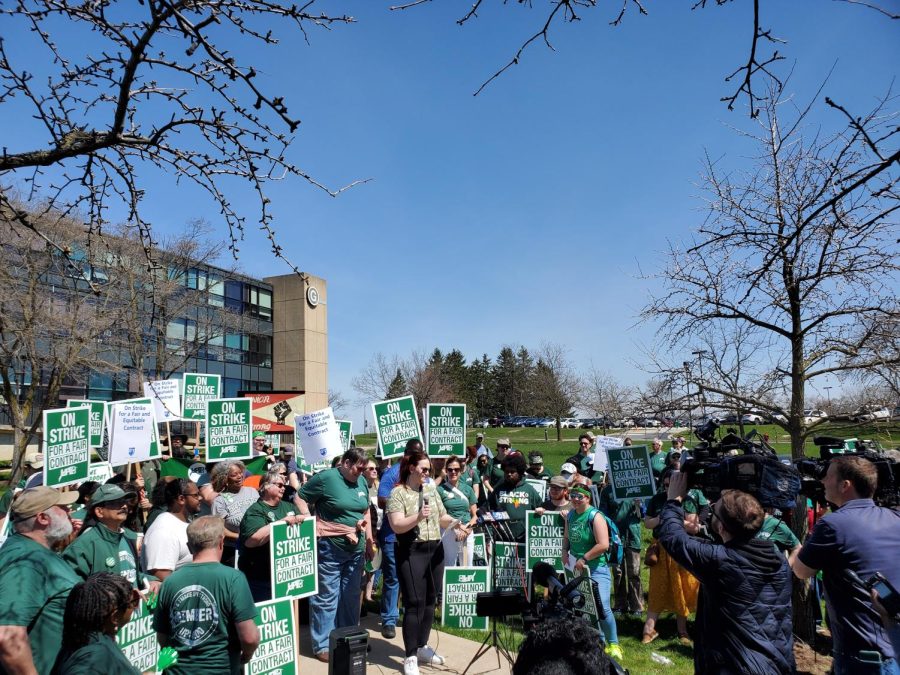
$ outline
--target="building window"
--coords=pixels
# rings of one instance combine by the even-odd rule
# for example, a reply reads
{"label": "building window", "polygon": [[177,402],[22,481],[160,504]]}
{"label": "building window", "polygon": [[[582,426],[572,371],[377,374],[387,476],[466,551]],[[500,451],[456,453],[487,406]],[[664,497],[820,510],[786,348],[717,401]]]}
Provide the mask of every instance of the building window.
{"label": "building window", "polygon": [[271,321],[272,317],[272,292],[266,289],[251,286],[247,286],[247,299],[248,309],[251,316],[265,320]]}
{"label": "building window", "polygon": [[225,283],[225,307],[239,313],[243,313],[243,282],[228,280]]}

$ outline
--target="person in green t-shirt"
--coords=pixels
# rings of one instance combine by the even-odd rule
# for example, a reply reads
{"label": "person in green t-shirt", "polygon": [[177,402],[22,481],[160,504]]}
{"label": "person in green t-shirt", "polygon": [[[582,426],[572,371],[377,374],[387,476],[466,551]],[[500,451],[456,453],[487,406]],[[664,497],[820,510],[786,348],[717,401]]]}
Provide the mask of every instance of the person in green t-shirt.
{"label": "person in green t-shirt", "polygon": [[477,523],[477,499],[472,487],[463,481],[462,476],[465,467],[459,457],[451,457],[446,460],[444,468],[445,478],[438,486],[438,492],[448,513],[455,519],[460,520],[461,528],[456,536],[444,536],[443,541],[445,566],[454,566],[463,564],[463,549],[468,551],[467,560],[472,561],[474,552],[473,547],[474,542],[470,536],[472,527]]}
{"label": "person in green t-shirt", "polygon": [[325,662],[329,659],[329,635],[334,628],[358,625],[360,612],[359,597],[363,567],[363,547],[368,560],[374,555],[374,542],[369,515],[369,498],[368,485],[363,475],[368,459],[366,452],[360,448],[350,448],[339,459],[338,466],[316,474],[299,489],[298,496],[301,515],[309,515],[311,506],[316,511],[318,537],[318,572],[319,592],[310,598],[310,633],[316,659]]}
{"label": "person in green t-shirt", "polygon": [[502,484],[498,484],[491,494],[489,500],[490,509],[497,511],[505,511],[510,518],[506,523],[514,540],[518,542],[524,542],[526,512],[535,509],[540,506],[542,502],[541,498],[533,488],[525,481],[524,477],[526,466],[524,458],[517,453],[505,457],[502,464],[505,479]]}
{"label": "person in green t-shirt", "polygon": [[260,500],[249,507],[241,520],[239,534],[239,545],[241,553],[239,558],[238,567],[246,576],[255,602],[262,602],[271,599],[272,591],[270,561],[270,552],[271,524],[282,521],[292,525],[301,523],[306,517],[294,513],[296,509],[292,503],[284,501],[283,497],[286,487],[285,476],[276,471],[268,473],[261,478],[259,488]]}
{"label": "person in green t-shirt", "polygon": [[651,468],[654,474],[654,478],[658,481],[667,467],[667,453],[662,452],[662,440],[658,438],[655,438],[652,443],[649,456],[650,460]]}
{"label": "person in green t-shirt", "polygon": [[259,644],[259,631],[254,620],[257,614],[246,578],[241,572],[220,563],[224,548],[225,530],[223,519],[215,516],[204,516],[193,521],[187,528],[188,546],[193,556],[193,562],[181,567],[168,576],[161,587],[153,621],[160,645],[173,647],[178,654],[178,662],[166,670],[167,675],[240,675],[243,664],[248,663]]}
{"label": "person in green t-shirt", "polygon": [[599,497],[601,510],[615,523],[624,547],[622,565],[612,565],[615,603],[614,611],[641,614],[643,610],[643,592],[640,571],[642,540],[641,526],[644,510],[644,505],[642,499],[615,499],[612,485],[608,483],[602,488]]}
{"label": "person in green t-shirt", "polygon": [[50,487],[41,486],[20,491],[10,505],[10,519],[15,530],[0,550],[0,663],[0,674],[36,672],[40,675],[49,673],[59,652],[66,599],[73,586],[80,581],[76,574],[52,549],[66,541],[72,533],[67,507],[77,499],[77,491],[61,493]]}
{"label": "person in green t-shirt", "polygon": [[62,647],[52,675],[92,675],[101,672],[105,675],[140,675],[140,671],[131,664],[116,643],[116,636],[119,629],[130,621],[133,612],[140,602],[140,594],[127,579],[120,575],[107,572],[102,572],[91,575],[72,589],[66,604]]}
{"label": "person in green t-shirt", "polygon": [[762,526],[755,536],[756,539],[766,539],[771,540],[777,550],[790,556],[797,549],[802,545],[799,540],[780,516],[776,517],[770,513],[771,509],[766,509],[766,514]]}
{"label": "person in green t-shirt", "polygon": [[618,643],[616,620],[610,606],[610,594],[611,580],[607,555],[610,544],[609,529],[602,513],[590,504],[591,494],[589,488],[582,484],[576,484],[570,488],[569,498],[574,508],[566,515],[562,547],[563,561],[567,566],[571,563],[570,558],[575,558],[574,573],[578,575],[589,575],[605,612],[600,624],[607,644],[606,652],[617,659],[622,659],[622,650]]}

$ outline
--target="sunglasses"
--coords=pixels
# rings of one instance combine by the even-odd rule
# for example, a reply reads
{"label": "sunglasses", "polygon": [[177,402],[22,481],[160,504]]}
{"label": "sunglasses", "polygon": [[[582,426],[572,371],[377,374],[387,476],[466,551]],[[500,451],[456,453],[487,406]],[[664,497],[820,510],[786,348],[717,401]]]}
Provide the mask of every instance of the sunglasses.
{"label": "sunglasses", "polygon": [[424,474],[428,474],[431,472],[431,468],[420,468],[419,471]]}
{"label": "sunglasses", "polygon": [[459,473],[461,469],[457,468],[447,468],[446,471],[448,473]]}
{"label": "sunglasses", "polygon": [[587,499],[587,497],[580,493],[575,492],[577,493],[573,493],[569,495],[570,500],[575,501],[581,501]]}
{"label": "sunglasses", "polygon": [[96,506],[100,508],[115,510],[121,509],[123,507],[129,506],[133,500],[126,498],[116,500],[104,502]]}

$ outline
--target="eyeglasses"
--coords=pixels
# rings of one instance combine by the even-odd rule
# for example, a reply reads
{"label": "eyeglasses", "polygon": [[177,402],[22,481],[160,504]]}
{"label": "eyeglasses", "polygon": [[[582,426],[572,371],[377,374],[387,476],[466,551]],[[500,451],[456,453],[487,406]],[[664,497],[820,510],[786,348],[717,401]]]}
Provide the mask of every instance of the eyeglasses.
{"label": "eyeglasses", "polygon": [[366,467],[366,471],[377,471],[377,467],[373,466],[369,467]]}
{"label": "eyeglasses", "polygon": [[509,449],[510,447],[509,445],[499,444],[495,447],[500,448]]}
{"label": "eyeglasses", "polygon": [[97,505],[97,507],[102,508],[113,510],[117,510],[130,505],[133,500],[125,498],[112,501],[108,501]]}
{"label": "eyeglasses", "polygon": [[446,471],[448,473],[459,473],[461,469],[457,468],[447,468]]}
{"label": "eyeglasses", "polygon": [[277,475],[284,476],[288,475],[287,474],[287,472],[277,472]]}
{"label": "eyeglasses", "polygon": [[581,501],[586,499],[586,496],[576,492],[577,493],[574,493],[570,494],[569,499],[573,501]]}
{"label": "eyeglasses", "polygon": [[589,446],[591,445],[590,442],[586,441],[582,441],[581,443],[580,441],[580,445],[585,446]]}
{"label": "eyeglasses", "polygon": [[429,474],[431,471],[431,469],[427,467],[425,468],[419,468],[419,471],[424,474]]}
{"label": "eyeglasses", "polygon": [[274,482],[270,484],[278,488],[285,488],[285,483],[278,483]]}

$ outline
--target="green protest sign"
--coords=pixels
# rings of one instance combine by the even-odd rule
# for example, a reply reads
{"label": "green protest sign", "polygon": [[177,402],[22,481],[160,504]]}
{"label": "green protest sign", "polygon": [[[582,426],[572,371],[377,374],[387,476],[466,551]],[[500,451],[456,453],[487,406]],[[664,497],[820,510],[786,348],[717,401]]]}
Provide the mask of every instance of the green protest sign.
{"label": "green protest sign", "polygon": [[407,441],[414,438],[421,439],[422,437],[414,401],[412,395],[371,404],[382,458],[391,458],[403,456]]}
{"label": "green protest sign", "polygon": [[285,522],[276,522],[271,525],[270,546],[270,570],[274,599],[286,598],[299,599],[318,593],[316,525],[316,518],[308,518],[298,525],[289,525]]}
{"label": "green protest sign", "polygon": [[478,593],[489,591],[489,570],[484,567],[444,567],[443,588],[441,611],[441,620],[444,626],[481,630],[486,630],[488,626],[488,618],[476,616],[476,599]]}
{"label": "green protest sign", "polygon": [[273,450],[275,454],[279,453],[281,446],[281,435],[277,433],[273,434],[266,434],[265,438],[266,440],[266,444]]}
{"label": "green protest sign", "polygon": [[526,576],[526,570],[524,566],[525,560],[525,545],[518,543],[495,541],[492,563],[494,567],[494,590],[519,590],[527,589]]}
{"label": "green protest sign", "polygon": [[206,462],[247,459],[252,456],[251,445],[251,400],[246,398],[206,400]]}
{"label": "green protest sign", "polygon": [[[582,608],[574,610],[575,614],[585,619],[591,627],[602,633],[602,629],[600,623],[600,614],[598,608],[598,601],[599,595],[594,584],[586,572],[585,572],[580,583],[575,590],[579,591],[585,599],[585,603]],[[576,575],[573,571],[566,569],[565,576],[567,584],[575,579]],[[605,611],[610,612],[612,608],[606,607]]]}
{"label": "green protest sign", "polygon": [[426,406],[425,418],[426,434],[426,453],[431,457],[465,456],[466,438],[466,406],[461,404],[431,403]]}
{"label": "green protest sign", "polygon": [[489,556],[484,533],[476,533],[469,536],[473,539],[472,556],[472,560],[468,562],[470,566],[487,566],[489,563]]}
{"label": "green protest sign", "polygon": [[183,379],[182,418],[188,420],[205,420],[207,401],[221,398],[221,376],[217,375],[185,373]]}
{"label": "green protest sign", "polygon": [[352,421],[336,420],[343,445],[345,451],[349,449],[352,436]]}
{"label": "green protest sign", "polygon": [[560,573],[564,570],[562,558],[562,543],[564,531],[564,516],[558,512],[546,512],[542,515],[538,515],[533,511],[526,511],[526,537],[525,541],[526,555],[526,569],[532,570],[535,564],[542,561],[552,565],[555,570]]}
{"label": "green protest sign", "polygon": [[281,599],[255,604],[258,610],[255,622],[259,630],[260,640],[258,647],[249,663],[244,667],[244,675],[297,675],[299,662],[296,623],[293,600],[288,599]]}
{"label": "green protest sign", "polygon": [[[160,649],[157,639],[156,632],[153,627],[153,613],[148,609],[143,599],[133,613],[130,621],[119,629],[116,638],[117,645],[128,660],[139,672],[155,672]],[[101,663],[96,665],[98,672],[103,670]]]}
{"label": "green protest sign", "polygon": [[96,448],[103,447],[106,409],[106,404],[104,401],[86,400],[75,400],[69,399],[67,402],[67,408],[81,407],[85,406],[89,408],[90,412],[90,446]]}
{"label": "green protest sign", "polygon": [[50,487],[58,487],[86,480],[90,463],[90,409],[82,407],[43,411],[43,421],[44,485]]}
{"label": "green protest sign", "polygon": [[647,446],[630,446],[626,447],[607,449],[610,477],[616,499],[639,498],[652,497],[655,493],[655,483]]}

